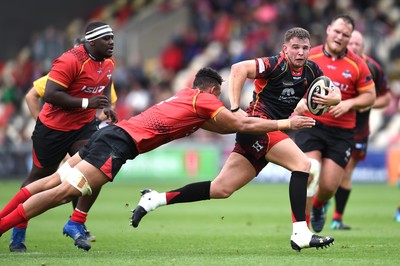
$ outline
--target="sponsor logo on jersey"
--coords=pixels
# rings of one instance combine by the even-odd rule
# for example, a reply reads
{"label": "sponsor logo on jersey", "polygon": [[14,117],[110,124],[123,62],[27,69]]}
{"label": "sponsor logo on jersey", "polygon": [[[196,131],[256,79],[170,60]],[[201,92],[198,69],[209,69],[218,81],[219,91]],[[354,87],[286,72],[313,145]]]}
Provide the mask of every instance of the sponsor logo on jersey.
{"label": "sponsor logo on jersey", "polygon": [[347,80],[347,78],[351,78],[352,76],[349,70],[347,70],[341,74],[346,78]]}
{"label": "sponsor logo on jersey", "polygon": [[102,86],[90,87],[85,86],[80,90],[86,93],[90,93],[95,94],[103,92],[105,88],[105,86]]}

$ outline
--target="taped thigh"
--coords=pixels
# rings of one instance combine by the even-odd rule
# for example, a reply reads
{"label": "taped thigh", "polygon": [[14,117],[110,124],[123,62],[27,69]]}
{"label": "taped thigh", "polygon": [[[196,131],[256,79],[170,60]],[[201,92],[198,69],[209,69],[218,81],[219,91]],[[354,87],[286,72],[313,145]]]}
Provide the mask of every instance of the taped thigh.
{"label": "taped thigh", "polygon": [[71,169],[69,174],[66,178],[65,180],[81,192],[82,196],[91,195],[92,193],[92,191],[84,175],[75,167]]}

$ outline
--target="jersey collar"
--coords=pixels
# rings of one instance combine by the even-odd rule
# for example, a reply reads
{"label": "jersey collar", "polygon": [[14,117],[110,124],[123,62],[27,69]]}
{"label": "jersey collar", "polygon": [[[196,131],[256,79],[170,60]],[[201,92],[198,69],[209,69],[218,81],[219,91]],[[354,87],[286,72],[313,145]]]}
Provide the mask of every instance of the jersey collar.
{"label": "jersey collar", "polygon": [[[322,48],[324,55],[328,57],[332,57],[325,49],[325,45],[322,45]],[[337,59],[340,59],[346,56],[348,51],[347,47],[342,55],[337,56]]]}

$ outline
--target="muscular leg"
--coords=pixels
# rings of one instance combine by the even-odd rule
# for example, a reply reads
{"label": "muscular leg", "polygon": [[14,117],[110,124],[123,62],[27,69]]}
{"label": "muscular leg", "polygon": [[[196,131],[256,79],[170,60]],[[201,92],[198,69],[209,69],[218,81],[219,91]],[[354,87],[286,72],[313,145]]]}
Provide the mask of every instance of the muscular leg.
{"label": "muscular leg", "polygon": [[[36,194],[31,197],[11,213],[0,219],[0,234],[2,234],[18,223],[26,221],[50,209],[70,201],[75,197],[81,196],[81,192],[66,180],[62,182],[62,183],[55,187]],[[100,187],[108,181],[107,177],[99,170],[85,161],[81,161],[76,167],[86,178],[88,185],[94,190],[99,190]],[[76,171],[69,175],[76,175]]]}
{"label": "muscular leg", "polygon": [[287,169],[292,172],[289,187],[289,193],[292,211],[293,213],[293,222],[305,221],[306,194],[307,184],[311,163],[307,157],[291,139],[285,139],[274,146],[267,154],[267,160],[286,168]]}
{"label": "muscular leg", "polygon": [[327,158],[324,158],[321,165],[321,170],[318,190],[316,194],[316,200],[324,204],[332,197],[333,197],[342,180],[344,173],[344,169],[332,160]]}

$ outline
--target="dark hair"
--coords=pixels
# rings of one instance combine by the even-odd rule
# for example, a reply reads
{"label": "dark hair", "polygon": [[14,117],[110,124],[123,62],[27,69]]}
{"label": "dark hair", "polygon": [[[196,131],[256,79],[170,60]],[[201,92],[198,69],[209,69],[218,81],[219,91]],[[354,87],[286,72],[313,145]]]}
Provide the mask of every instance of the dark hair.
{"label": "dark hair", "polygon": [[354,31],[355,25],[354,19],[351,16],[347,15],[338,15],[336,16],[332,19],[330,24],[331,24],[336,21],[336,20],[341,19],[346,23],[351,25]]}
{"label": "dark hair", "polygon": [[215,70],[211,68],[207,67],[199,70],[195,76],[195,78],[193,84],[193,88],[195,88],[204,89],[208,87],[219,86],[222,84],[223,80],[216,70]]}
{"label": "dark hair", "polygon": [[311,38],[310,33],[306,30],[302,28],[298,27],[294,27],[286,31],[285,35],[284,36],[284,42],[286,43],[290,42],[290,40],[296,37],[301,40],[308,39],[310,40]]}
{"label": "dark hair", "polygon": [[109,25],[103,22],[92,22],[88,24],[85,30],[85,35],[88,32],[101,26],[107,25]]}
{"label": "dark hair", "polygon": [[85,38],[83,37],[78,37],[74,39],[73,42],[73,46],[75,47],[85,42]]}

